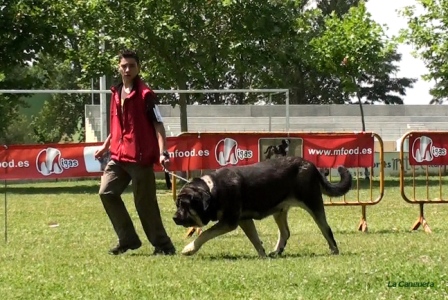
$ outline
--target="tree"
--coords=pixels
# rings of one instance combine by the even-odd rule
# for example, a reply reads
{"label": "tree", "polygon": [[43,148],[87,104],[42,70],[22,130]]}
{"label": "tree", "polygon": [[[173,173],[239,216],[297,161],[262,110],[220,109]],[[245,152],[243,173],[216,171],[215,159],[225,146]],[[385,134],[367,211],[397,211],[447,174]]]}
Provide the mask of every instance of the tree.
{"label": "tree", "polygon": [[[0,60],[0,89],[33,89],[41,84],[28,74],[28,66],[37,61],[39,52],[44,50],[49,53],[55,53],[64,48],[62,43],[58,38],[60,34],[65,28],[58,26],[58,18],[66,12],[60,10],[60,6],[52,5],[51,1],[46,0],[42,1],[30,0],[9,0],[0,2],[0,42],[0,52],[2,56]],[[20,108],[27,106],[22,98],[29,95],[8,94],[6,95],[0,95],[0,137],[6,136],[11,124],[18,118]]]}
{"label": "tree", "polygon": [[[84,138],[84,108],[90,99],[88,94],[53,94],[50,99],[45,102],[43,108],[37,115],[33,117],[31,124],[36,141],[40,143],[68,142],[77,141],[76,137]],[[48,56],[41,54],[39,64],[33,66],[32,71],[36,78],[40,78],[42,82],[42,87],[48,89],[81,89],[86,87],[77,79],[81,77],[81,70],[76,66],[80,63],[73,63],[68,61],[64,62],[55,61],[52,56]]]}
{"label": "tree", "polygon": [[[402,103],[401,99],[391,96],[388,92],[396,90],[404,94],[404,86],[413,83],[408,79],[390,79],[390,73],[398,68],[391,63],[397,58],[396,51],[396,45],[393,41],[387,40],[381,26],[373,21],[367,11],[364,3],[360,2],[357,7],[353,7],[341,18],[334,12],[324,19],[325,31],[310,42],[316,52],[316,64],[319,70],[329,73],[339,79],[346,99],[355,96],[359,102],[362,124],[362,130],[365,131],[365,124],[362,103],[362,98],[366,96],[370,103],[381,101],[389,104],[394,103]],[[371,83],[370,87],[362,86],[362,82]]]}
{"label": "tree", "polygon": [[403,99],[402,97],[406,95],[406,89],[412,87],[417,79],[413,78],[398,77],[392,76],[400,70],[395,63],[401,60],[401,54],[397,53],[396,47],[390,51],[385,53],[385,56],[383,61],[376,72],[372,74],[364,73],[358,86],[361,99],[364,99],[364,103],[369,104],[373,104],[376,102],[382,102],[385,104],[403,104]]}
{"label": "tree", "polygon": [[428,81],[432,80],[435,81],[435,86],[429,91],[433,98],[430,100],[430,104],[440,104],[448,99],[448,59],[447,55],[448,49],[448,34],[446,30],[448,23],[448,0],[418,0],[419,7],[424,9],[422,14],[417,14],[416,10],[416,6],[409,6],[402,10],[401,14],[407,18],[408,28],[401,31],[401,41],[414,46],[415,48],[414,56],[422,59],[428,69],[428,73],[423,75],[423,79]]}

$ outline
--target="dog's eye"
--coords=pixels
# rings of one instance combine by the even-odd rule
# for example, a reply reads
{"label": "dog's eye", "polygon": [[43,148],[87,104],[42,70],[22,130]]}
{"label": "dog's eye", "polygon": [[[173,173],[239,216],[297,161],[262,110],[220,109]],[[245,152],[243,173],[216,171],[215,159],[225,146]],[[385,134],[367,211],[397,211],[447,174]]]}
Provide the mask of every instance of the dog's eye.
{"label": "dog's eye", "polygon": [[179,204],[179,206],[184,207],[188,207],[190,202],[190,200],[184,199],[180,199]]}

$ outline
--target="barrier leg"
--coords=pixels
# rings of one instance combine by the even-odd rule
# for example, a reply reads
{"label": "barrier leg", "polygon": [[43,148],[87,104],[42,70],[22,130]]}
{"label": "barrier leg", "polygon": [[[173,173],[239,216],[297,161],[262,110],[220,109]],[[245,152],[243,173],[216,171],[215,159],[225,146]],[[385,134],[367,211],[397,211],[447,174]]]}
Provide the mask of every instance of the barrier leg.
{"label": "barrier leg", "polygon": [[5,179],[4,184],[4,237],[5,243],[7,243],[8,237],[7,232],[8,222],[7,215],[7,182]]}
{"label": "barrier leg", "polygon": [[426,233],[431,233],[431,230],[429,226],[424,217],[424,205],[423,203],[419,203],[420,213],[420,215],[416,222],[414,224],[411,230],[417,230],[421,225]]}
{"label": "barrier leg", "polygon": [[358,230],[363,232],[367,232],[368,228],[367,228],[366,211],[366,205],[362,205],[362,216],[360,222],[358,226]]}
{"label": "barrier leg", "polygon": [[171,182],[172,180],[172,190],[173,200],[175,203],[177,196],[177,179],[174,175],[170,176],[172,177]]}

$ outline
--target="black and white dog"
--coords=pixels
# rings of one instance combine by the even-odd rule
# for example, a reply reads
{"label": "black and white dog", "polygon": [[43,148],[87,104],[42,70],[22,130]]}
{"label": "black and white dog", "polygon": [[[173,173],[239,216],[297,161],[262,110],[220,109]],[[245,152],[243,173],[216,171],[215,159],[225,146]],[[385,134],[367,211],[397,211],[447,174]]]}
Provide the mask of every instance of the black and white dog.
{"label": "black and white dog", "polygon": [[283,139],[280,145],[272,145],[268,146],[264,153],[266,159],[270,159],[273,157],[278,157],[285,156],[288,154],[290,142],[291,142],[290,139]]}
{"label": "black and white dog", "polygon": [[266,257],[266,253],[258,234],[253,220],[260,220],[272,215],[278,227],[279,234],[277,243],[271,256],[280,255],[284,250],[290,235],[287,217],[289,209],[296,206],[303,208],[311,215],[327,241],[332,253],[339,254],[338,248],[331,229],[327,222],[322,193],[334,197],[344,196],[350,190],[352,183],[351,173],[343,166],[338,169],[341,179],[339,183],[330,183],[324,175],[310,162],[299,157],[280,157],[276,159],[271,159],[247,166],[224,167],[202,177],[193,179],[182,187],[176,200],[177,209],[173,217],[174,222],[178,225],[186,227],[204,227],[210,222],[217,222],[203,232],[183,249],[182,254],[191,255],[197,252],[207,241],[234,230],[239,226],[255,248],[260,257]]}

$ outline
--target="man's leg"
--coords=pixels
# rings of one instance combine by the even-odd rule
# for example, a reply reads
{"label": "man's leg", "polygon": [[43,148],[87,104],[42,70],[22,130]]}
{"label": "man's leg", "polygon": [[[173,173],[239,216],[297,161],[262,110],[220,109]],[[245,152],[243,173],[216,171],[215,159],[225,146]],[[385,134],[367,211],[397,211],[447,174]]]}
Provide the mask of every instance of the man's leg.
{"label": "man's leg", "polygon": [[144,230],[150,242],[156,249],[155,254],[174,254],[175,250],[171,240],[168,236],[164,227],[161,217],[156,195],[156,188],[155,175],[152,166],[143,166],[135,164],[129,165],[129,172],[132,178],[132,184],[136,209],[138,213]]}
{"label": "man's leg", "polygon": [[116,248],[109,250],[113,254],[118,254],[123,253],[130,249],[136,249],[141,246],[141,242],[135,230],[134,226],[127,210],[122,200],[121,195],[129,183],[131,178],[129,174],[124,170],[120,164],[113,161],[110,161],[107,165],[102,176],[99,194],[106,212],[118,237],[119,243]]}

